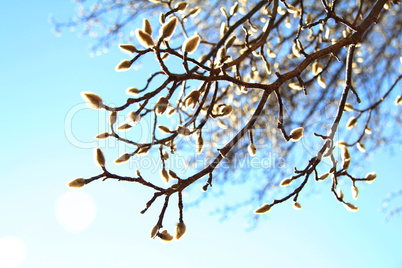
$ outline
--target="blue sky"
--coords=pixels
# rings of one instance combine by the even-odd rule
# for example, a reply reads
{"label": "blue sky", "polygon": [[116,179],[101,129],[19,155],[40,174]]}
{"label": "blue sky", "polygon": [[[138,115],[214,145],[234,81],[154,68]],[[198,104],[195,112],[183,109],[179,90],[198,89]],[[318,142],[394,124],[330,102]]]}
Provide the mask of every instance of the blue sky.
{"label": "blue sky", "polygon": [[[330,195],[326,182],[314,187],[314,193],[302,196],[302,210],[296,212],[289,203],[273,208],[269,214],[265,214],[255,230],[247,231],[248,219],[247,207],[223,222],[210,213],[218,205],[231,202],[237,193],[229,193],[222,198],[214,197],[185,212],[186,234],[179,242],[166,243],[149,239],[149,233],[156,220],[160,203],[144,215],[138,214],[152,193],[137,185],[110,181],[93,183],[78,191],[69,190],[64,184],[72,179],[80,176],[87,177],[97,174],[100,170],[93,162],[93,137],[101,131],[102,113],[85,109],[80,95],[81,91],[94,91],[111,102],[120,103],[126,89],[138,76],[135,72],[117,73],[113,69],[120,60],[128,58],[114,46],[106,55],[90,58],[88,48],[89,40],[77,38],[76,33],[65,32],[59,39],[55,37],[47,20],[50,12],[62,19],[74,13],[74,5],[69,1],[5,1],[0,11],[0,31],[2,38],[0,45],[0,95],[1,105],[0,120],[2,127],[0,143],[0,267],[161,267],[311,267],[402,267],[401,245],[402,237],[402,217],[396,217],[388,223],[384,223],[386,215],[381,212],[381,201],[389,193],[402,187],[399,165],[402,154],[402,147],[398,145],[393,156],[381,149],[373,155],[373,161],[366,163],[367,172],[376,171],[378,176],[372,185],[361,184],[359,199],[354,203],[360,207],[357,213],[349,212]],[[177,220],[177,210],[168,210],[165,227],[172,231]],[[79,215],[78,220],[70,218]]]}

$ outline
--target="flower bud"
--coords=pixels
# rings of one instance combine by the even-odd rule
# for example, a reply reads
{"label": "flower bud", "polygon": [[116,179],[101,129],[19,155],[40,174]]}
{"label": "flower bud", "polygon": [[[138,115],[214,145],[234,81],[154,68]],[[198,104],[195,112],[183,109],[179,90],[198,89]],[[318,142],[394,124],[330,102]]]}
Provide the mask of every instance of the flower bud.
{"label": "flower bud", "polygon": [[344,110],[345,111],[353,111],[354,109],[354,108],[351,104],[347,103],[345,103]]}
{"label": "flower bud", "polygon": [[120,50],[129,54],[131,54],[138,51],[135,46],[134,46],[130,44],[120,44],[119,46]]}
{"label": "flower bud", "polygon": [[136,35],[137,39],[143,47],[148,48],[154,47],[155,46],[152,38],[149,34],[140,29],[137,29],[136,31]]}
{"label": "flower bud", "polygon": [[163,133],[167,134],[172,133],[172,129],[171,131],[168,127],[161,125],[157,127],[159,128],[158,129]]}
{"label": "flower bud", "polygon": [[146,155],[151,147],[149,146],[144,146],[146,147],[142,147],[138,150],[137,155]]}
{"label": "flower bud", "polygon": [[131,128],[132,126],[132,125],[127,123],[123,123],[119,125],[118,130],[121,131],[125,131]]}
{"label": "flower bud", "polygon": [[198,102],[200,96],[200,92],[197,90],[193,90],[195,91],[190,92],[186,97],[183,102],[185,103],[185,107],[187,108],[192,105],[193,105],[193,110]]}
{"label": "flower bud", "polygon": [[239,3],[238,2],[234,2],[236,3],[230,8],[230,15],[232,16],[237,13],[239,7]]}
{"label": "flower bud", "polygon": [[95,159],[95,161],[102,167],[104,167],[105,163],[105,158],[103,154],[103,153],[100,148],[96,148],[95,151],[95,155],[94,153]]}
{"label": "flower bud", "polygon": [[319,86],[325,89],[327,84],[326,85],[326,81],[325,78],[320,75],[317,77],[317,81],[319,85]]}
{"label": "flower bud", "polygon": [[352,185],[351,189],[352,193],[352,197],[356,200],[357,200],[359,191],[358,188],[354,185]]}
{"label": "flower bud", "polygon": [[165,241],[171,241],[173,240],[173,236],[168,233],[167,230],[163,230],[162,233],[160,233],[158,234],[159,238],[160,238]]}
{"label": "flower bud", "polygon": [[365,133],[369,135],[373,133],[372,132],[371,128],[367,127],[365,129]]}
{"label": "flower bud", "polygon": [[375,172],[371,172],[371,173],[366,174],[365,179],[366,183],[370,184],[374,181],[376,177],[376,173]]}
{"label": "flower bud", "polygon": [[350,203],[346,202],[345,201],[344,205],[346,209],[352,212],[356,212],[358,209],[359,208],[354,205]]}
{"label": "flower bud", "polygon": [[151,36],[152,36],[152,28],[150,23],[148,19],[144,18],[143,21],[143,31]]}
{"label": "flower bud", "polygon": [[128,161],[130,159],[131,155],[127,153],[124,153],[115,160],[115,163],[122,163]]}
{"label": "flower bud", "polygon": [[[402,105],[402,96],[397,96],[397,97],[394,102],[395,106]],[[401,58],[402,60],[402,57]]]}
{"label": "flower bud", "polygon": [[363,153],[367,151],[366,150],[364,144],[363,144],[359,142],[357,142],[356,145],[357,149],[361,152]]}
{"label": "flower bud", "polygon": [[203,149],[204,141],[202,137],[200,136],[198,136],[196,143],[196,150],[197,154],[200,154],[201,153]]}
{"label": "flower bud", "polygon": [[160,97],[157,102],[155,106],[155,110],[157,115],[161,115],[166,111],[168,104],[168,99],[165,97]]}
{"label": "flower bud", "polygon": [[322,181],[328,178],[330,174],[331,173],[327,172],[321,175],[321,176],[317,178],[317,181]]}
{"label": "flower bud", "polygon": [[300,84],[299,82],[292,82],[287,85],[292,89],[297,90],[302,90],[303,88]]}
{"label": "flower bud", "polygon": [[178,21],[176,17],[174,17],[171,19],[162,26],[160,30],[160,38],[166,40],[170,39],[172,36],[174,32]]}
{"label": "flower bud", "polygon": [[355,117],[351,117],[348,121],[346,125],[346,129],[350,130],[351,129],[355,126],[357,122],[357,118]]}
{"label": "flower bud", "polygon": [[81,92],[81,95],[83,99],[87,102],[88,107],[92,108],[93,109],[99,109],[103,106],[103,102],[101,98],[97,95],[93,93],[89,92]]}
{"label": "flower bud", "polygon": [[182,136],[187,136],[191,135],[191,131],[186,127],[185,126],[181,126],[179,125],[176,131],[177,131],[178,134]]}
{"label": "flower bud", "polygon": [[151,233],[151,239],[155,237],[157,234],[160,228],[160,226],[158,225],[156,225],[152,228]]}
{"label": "flower bud", "polygon": [[257,149],[254,143],[250,143],[248,147],[248,152],[250,156],[255,156],[256,154]]}
{"label": "flower bud", "polygon": [[312,65],[312,71],[314,76],[315,76],[322,72],[323,68],[323,67],[322,63],[318,62],[314,62]]}
{"label": "flower bud", "polygon": [[122,61],[115,67],[115,71],[120,72],[129,70],[131,68],[132,62],[128,60],[124,60]]}
{"label": "flower bud", "polygon": [[289,137],[290,135],[290,140],[294,142],[298,141],[299,140],[303,137],[303,134],[304,128],[300,127],[301,128],[297,128],[291,131]]}
{"label": "flower bud", "polygon": [[265,204],[255,210],[254,213],[257,214],[261,214],[265,213],[269,211],[271,207],[271,205],[267,204]]}
{"label": "flower bud", "polygon": [[344,195],[341,189],[339,188],[337,188],[336,194],[339,199],[342,200],[344,199]]}
{"label": "flower bud", "polygon": [[126,93],[130,95],[137,96],[139,94],[139,90],[138,89],[134,87],[131,87],[127,89],[126,92]]}
{"label": "flower bud", "polygon": [[293,202],[293,208],[296,210],[300,210],[301,208],[301,207],[300,203],[296,202]]}
{"label": "flower bud", "polygon": [[229,104],[230,105],[225,105],[220,108],[220,111],[223,117],[227,117],[231,114],[233,110],[233,106]]}
{"label": "flower bud", "polygon": [[280,186],[283,187],[290,185],[292,183],[292,179],[290,178],[286,178],[284,179],[280,182]]}
{"label": "flower bud", "polygon": [[77,178],[72,181],[68,183],[68,186],[72,188],[79,188],[83,187],[86,183],[85,179],[81,178]]}
{"label": "flower bud", "polygon": [[170,183],[169,182],[169,175],[167,171],[168,170],[162,169],[161,172],[161,177],[166,184]]}
{"label": "flower bud", "polygon": [[197,35],[194,36],[189,38],[184,41],[182,48],[183,52],[185,52],[189,54],[193,53],[197,48],[200,42],[200,37]]}
{"label": "flower bud", "polygon": [[177,240],[181,238],[184,234],[186,230],[186,224],[185,226],[184,222],[179,222],[176,226],[176,232],[175,237]]}
{"label": "flower bud", "polygon": [[117,112],[113,111],[113,113],[112,111],[109,117],[109,122],[112,126],[113,125],[116,123],[117,119]]}
{"label": "flower bud", "polygon": [[128,114],[127,119],[132,122],[132,125],[134,125],[138,123],[140,121],[141,117],[141,116],[136,113],[135,111],[132,111]]}
{"label": "flower bud", "polygon": [[178,11],[183,11],[187,8],[188,4],[187,2],[180,2],[176,4],[176,9],[180,10]]}
{"label": "flower bud", "polygon": [[96,136],[95,135],[95,139],[104,139],[109,137],[109,133],[108,132],[104,132],[102,133],[101,133]]}
{"label": "flower bud", "polygon": [[229,49],[234,43],[237,37],[235,36],[237,35],[234,35],[232,36],[226,41],[224,47],[225,45],[226,49]]}
{"label": "flower bud", "polygon": [[179,178],[175,172],[171,170],[169,170],[169,173],[170,177],[174,178],[175,179],[179,179]]}

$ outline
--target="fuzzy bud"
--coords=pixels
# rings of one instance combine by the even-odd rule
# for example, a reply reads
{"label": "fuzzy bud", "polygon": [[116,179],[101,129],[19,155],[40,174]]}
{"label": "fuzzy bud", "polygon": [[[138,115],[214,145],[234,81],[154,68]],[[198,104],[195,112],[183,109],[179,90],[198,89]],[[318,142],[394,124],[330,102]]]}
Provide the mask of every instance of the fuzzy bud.
{"label": "fuzzy bud", "polygon": [[135,46],[134,46],[130,44],[120,44],[119,47],[121,51],[122,49],[122,51],[127,53],[130,54],[134,53],[138,51]]}
{"label": "fuzzy bud", "polygon": [[130,95],[137,96],[139,94],[139,90],[138,89],[134,87],[131,87],[127,89],[126,92],[129,96]]}
{"label": "fuzzy bud", "polygon": [[186,230],[186,224],[185,226],[184,222],[179,222],[176,226],[176,232],[175,237],[177,240],[181,238],[184,234]]}
{"label": "fuzzy bud", "polygon": [[190,54],[194,52],[197,48],[200,42],[200,37],[197,35],[194,36],[189,38],[185,40],[184,44],[183,42],[182,50],[187,53]]}
{"label": "fuzzy bud", "polygon": [[271,207],[271,205],[267,204],[265,204],[255,210],[254,213],[257,214],[261,214],[265,213],[269,211]]}
{"label": "fuzzy bud", "polygon": [[102,133],[101,133],[96,136],[95,135],[95,139],[104,139],[109,137],[109,133],[108,132],[104,132]]}
{"label": "fuzzy bud", "polygon": [[120,72],[129,70],[131,68],[132,62],[128,60],[124,60],[122,61],[115,67],[115,71]]}
{"label": "fuzzy bud", "polygon": [[296,202],[293,202],[293,208],[296,210],[300,210],[301,208],[301,207],[300,203]]}
{"label": "fuzzy bud", "polygon": [[120,131],[125,131],[131,128],[132,126],[131,124],[127,123],[122,123],[122,125],[121,123],[117,129]]}
{"label": "fuzzy bud", "polygon": [[176,17],[174,17],[171,19],[162,26],[160,30],[160,38],[166,40],[170,39],[174,32],[178,21]]}
{"label": "fuzzy bud", "polygon": [[160,97],[157,102],[155,106],[155,110],[157,115],[161,115],[166,111],[168,104],[169,103],[167,98],[165,97]]}
{"label": "fuzzy bud", "polygon": [[157,234],[160,228],[160,226],[158,225],[156,225],[152,228],[151,233],[151,239],[155,237]]}
{"label": "fuzzy bud", "polygon": [[346,125],[346,129],[350,130],[351,129],[355,126],[357,122],[357,118],[355,117],[351,117],[348,121]]}
{"label": "fuzzy bud", "polygon": [[173,236],[168,233],[167,230],[163,230],[161,234],[160,232],[158,235],[158,237],[165,241],[171,241],[173,240]]}
{"label": "fuzzy bud", "polygon": [[128,161],[130,159],[131,155],[127,153],[124,153],[115,160],[115,163],[122,163]]}
{"label": "fuzzy bud", "polygon": [[83,187],[86,183],[85,179],[81,178],[77,178],[72,181],[68,183],[68,187],[75,188],[79,188]]}
{"label": "fuzzy bud", "polygon": [[87,102],[88,107],[92,108],[93,109],[100,109],[103,105],[103,100],[97,95],[93,93],[89,92],[81,92],[81,95],[83,99]]}
{"label": "fuzzy bud", "polygon": [[375,172],[371,172],[371,173],[366,174],[365,178],[366,182],[370,184],[375,180],[376,176],[377,176]]}
{"label": "fuzzy bud", "polygon": [[94,153],[95,159],[95,161],[102,167],[104,167],[105,163],[105,158],[103,154],[103,153],[100,148],[96,148],[95,151],[95,155]]}
{"label": "fuzzy bud", "polygon": [[303,134],[304,128],[300,127],[295,129],[290,132],[290,140],[294,142],[298,141],[299,140],[303,137]]}
{"label": "fuzzy bud", "polygon": [[346,202],[345,201],[344,205],[346,209],[352,212],[356,212],[358,209],[359,208],[354,205],[350,203]]}
{"label": "fuzzy bud", "polygon": [[176,9],[178,9],[179,11],[183,11],[188,7],[188,3],[186,2],[179,2],[178,4],[177,2]]}
{"label": "fuzzy bud", "polygon": [[197,154],[200,154],[201,153],[203,149],[204,141],[202,137],[200,136],[198,136],[196,143],[196,150]]}
{"label": "fuzzy bud", "polygon": [[169,183],[169,175],[167,170],[163,169],[162,168],[160,175],[161,173],[161,177],[163,181],[167,184]]}
{"label": "fuzzy bud", "polygon": [[358,188],[354,185],[352,185],[351,189],[352,193],[352,197],[356,200],[357,200],[359,191]]}
{"label": "fuzzy bud", "polygon": [[143,31],[150,35],[151,37],[152,33],[152,27],[148,19],[144,18],[143,21]]}
{"label": "fuzzy bud", "polygon": [[152,38],[151,35],[150,35],[144,31],[140,29],[137,29],[136,32],[137,39],[143,47],[148,48],[154,47],[155,46]]}
{"label": "fuzzy bud", "polygon": [[292,179],[290,178],[286,178],[284,179],[280,182],[280,186],[283,187],[290,185],[292,183]]}
{"label": "fuzzy bud", "polygon": [[254,143],[250,143],[248,147],[248,152],[250,156],[255,156],[256,154],[257,149]]}
{"label": "fuzzy bud", "polygon": [[191,131],[186,127],[185,126],[181,126],[179,125],[176,131],[177,131],[178,134],[182,136],[187,136],[191,135]]}
{"label": "fuzzy bud", "polygon": [[112,111],[109,117],[109,122],[112,126],[113,125],[116,123],[117,119],[117,112],[113,111],[113,113]]}

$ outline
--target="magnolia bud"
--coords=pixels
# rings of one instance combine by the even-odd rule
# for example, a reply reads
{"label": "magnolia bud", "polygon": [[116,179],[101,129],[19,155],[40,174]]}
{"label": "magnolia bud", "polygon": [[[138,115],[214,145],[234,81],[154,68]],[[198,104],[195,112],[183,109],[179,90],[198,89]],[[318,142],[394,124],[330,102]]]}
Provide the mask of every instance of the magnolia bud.
{"label": "magnolia bud", "polygon": [[113,113],[112,111],[109,118],[109,122],[112,126],[113,125],[116,123],[117,119],[117,112],[113,111]]}
{"label": "magnolia bud", "polygon": [[130,54],[138,51],[135,46],[134,46],[130,44],[120,44],[119,47],[122,51]]}
{"label": "magnolia bud", "polygon": [[148,48],[153,47],[155,46],[152,38],[149,34],[140,29],[137,29],[136,32],[137,39],[143,47]]}
{"label": "magnolia bud", "polygon": [[174,32],[178,21],[176,17],[171,18],[168,22],[164,24],[160,30],[160,38],[166,40],[170,39]]}
{"label": "magnolia bud", "polygon": [[143,21],[143,31],[150,35],[151,37],[152,33],[152,28],[150,23],[148,19],[144,18]]}
{"label": "magnolia bud", "polygon": [[131,128],[132,126],[131,124],[125,123],[121,123],[123,124],[119,125],[118,130],[121,131],[125,131]]}
{"label": "magnolia bud", "polygon": [[357,200],[359,191],[358,188],[354,185],[352,185],[351,189],[352,193],[352,197],[356,200]]}
{"label": "magnolia bud", "polygon": [[179,11],[183,11],[187,8],[188,4],[187,2],[180,2],[176,4],[176,9],[181,10]]}
{"label": "magnolia bud", "polygon": [[292,183],[292,179],[290,178],[286,178],[284,179],[280,182],[280,186],[283,187],[290,185]]}
{"label": "magnolia bud", "polygon": [[367,151],[366,150],[364,144],[363,144],[359,142],[357,142],[356,145],[357,149],[361,152],[363,153]]}
{"label": "magnolia bud", "polygon": [[171,241],[173,240],[173,236],[168,233],[167,230],[163,230],[161,234],[160,232],[158,235],[158,237],[165,241]]}
{"label": "magnolia bud", "polygon": [[161,172],[161,177],[166,184],[170,183],[169,182],[169,175],[167,171],[168,170],[162,169]]}
{"label": "magnolia bud", "polygon": [[375,179],[376,178],[376,174],[375,172],[371,172],[371,173],[366,174],[365,179],[366,183],[367,183],[371,184]]}
{"label": "magnolia bud", "polygon": [[88,106],[93,109],[99,109],[103,106],[103,102],[101,98],[97,95],[93,93],[89,92],[81,92],[81,94],[82,98],[86,101]]}
{"label": "magnolia bud", "polygon": [[131,155],[127,153],[124,153],[115,160],[115,163],[121,163],[125,162],[130,159]]}
{"label": "magnolia bud", "polygon": [[160,228],[160,226],[158,225],[156,225],[152,228],[151,233],[151,238],[154,238],[157,234]]}
{"label": "magnolia bud", "polygon": [[160,97],[157,102],[155,106],[155,108],[156,114],[161,115],[166,111],[168,104],[168,99],[164,97]]}
{"label": "magnolia bud", "polygon": [[127,89],[126,92],[126,93],[130,95],[137,96],[139,94],[139,90],[138,89],[134,87],[131,87]]}
{"label": "magnolia bud", "polygon": [[105,132],[101,133],[94,137],[97,139],[104,139],[109,137],[109,133],[108,132]]}
{"label": "magnolia bud", "polygon": [[176,226],[176,232],[175,237],[177,240],[181,238],[184,234],[186,230],[186,224],[185,226],[184,222],[179,222]]}
{"label": "magnolia bud", "polygon": [[175,172],[171,170],[169,170],[169,173],[170,177],[174,178],[175,179],[179,179],[179,178]]}
{"label": "magnolia bud", "polygon": [[348,129],[348,130],[353,128],[356,124],[357,122],[357,118],[355,117],[351,117],[348,121],[346,125],[346,129]]}
{"label": "magnolia bud", "polygon": [[103,154],[103,153],[100,148],[96,148],[95,151],[95,159],[98,164],[102,167],[104,167],[105,163],[105,158]]}
{"label": "magnolia bud", "polygon": [[257,214],[261,214],[265,213],[269,211],[271,207],[271,205],[267,204],[265,204],[255,210],[254,213]]}
{"label": "magnolia bud", "polygon": [[72,188],[79,188],[83,187],[86,183],[85,179],[81,178],[77,178],[72,181],[68,183],[68,186]]}
{"label": "magnolia bud", "polygon": [[191,135],[191,131],[186,127],[185,126],[181,126],[179,125],[176,131],[177,131],[178,134],[182,136],[187,136]]}
{"label": "magnolia bud", "polygon": [[172,129],[171,131],[168,127],[161,125],[157,127],[159,128],[158,129],[163,133],[167,134],[172,133]]}
{"label": "magnolia bud", "polygon": [[289,137],[290,135],[290,140],[294,142],[298,141],[299,140],[303,137],[303,132],[304,128],[300,127],[301,128],[297,128],[291,131]]}
{"label": "magnolia bud", "polygon": [[131,68],[132,62],[128,60],[124,60],[122,61],[115,67],[115,71],[120,72],[129,70]]}
{"label": "magnolia bud", "polygon": [[326,87],[326,83],[325,78],[320,75],[317,77],[317,81],[319,85],[319,86],[325,89]]}
{"label": "magnolia bud", "polygon": [[317,181],[322,181],[329,177],[330,173],[327,172],[325,173],[319,177],[318,176]]}
{"label": "magnolia bud", "polygon": [[301,208],[301,207],[300,203],[296,202],[293,202],[293,208],[296,210],[300,210]]}
{"label": "magnolia bud", "polygon": [[200,154],[201,153],[203,149],[204,141],[202,137],[200,136],[198,136],[196,143],[196,150],[197,154]]}
{"label": "magnolia bud", "polygon": [[184,44],[183,42],[182,50],[187,53],[190,54],[194,52],[197,48],[200,42],[200,38],[197,34],[196,36],[191,37],[185,40]]}
{"label": "magnolia bud", "polygon": [[350,203],[345,202],[344,205],[346,209],[352,212],[356,212],[358,209],[359,208],[354,205]]}
{"label": "magnolia bud", "polygon": [[323,67],[322,63],[318,62],[314,62],[312,65],[312,71],[314,76],[315,76],[322,72],[323,68]]}
{"label": "magnolia bud", "polygon": [[255,156],[256,154],[257,149],[254,143],[250,143],[248,147],[248,152],[250,156]]}
{"label": "magnolia bud", "polygon": [[344,110],[345,111],[353,111],[354,109],[354,108],[351,104],[347,103],[345,103]]}
{"label": "magnolia bud", "polygon": [[232,36],[226,41],[224,46],[227,48],[225,49],[229,49],[234,43],[237,37],[234,35]]}
{"label": "magnolia bud", "polygon": [[225,105],[220,108],[220,111],[223,117],[227,117],[231,114],[233,110],[233,106],[229,104],[230,105]]}
{"label": "magnolia bud", "polygon": [[[394,102],[395,106],[402,105],[402,96],[397,96],[397,97]],[[402,60],[402,57],[401,58]]]}
{"label": "magnolia bud", "polygon": [[138,123],[139,122],[141,118],[140,115],[138,115],[135,111],[131,111],[128,116],[127,118],[130,122],[131,120],[133,125],[134,123],[134,125]]}

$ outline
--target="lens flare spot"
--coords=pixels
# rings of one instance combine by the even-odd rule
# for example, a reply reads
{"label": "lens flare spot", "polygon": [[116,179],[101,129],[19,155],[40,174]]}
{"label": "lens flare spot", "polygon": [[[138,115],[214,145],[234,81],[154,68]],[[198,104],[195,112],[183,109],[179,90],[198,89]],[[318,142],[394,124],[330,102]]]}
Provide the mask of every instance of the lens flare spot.
{"label": "lens flare spot", "polygon": [[93,221],[96,215],[96,206],[94,201],[92,197],[87,193],[80,191],[70,191],[61,195],[56,202],[55,207],[55,213],[58,221],[61,226],[68,231],[73,233],[77,233],[82,231],[88,227]]}

